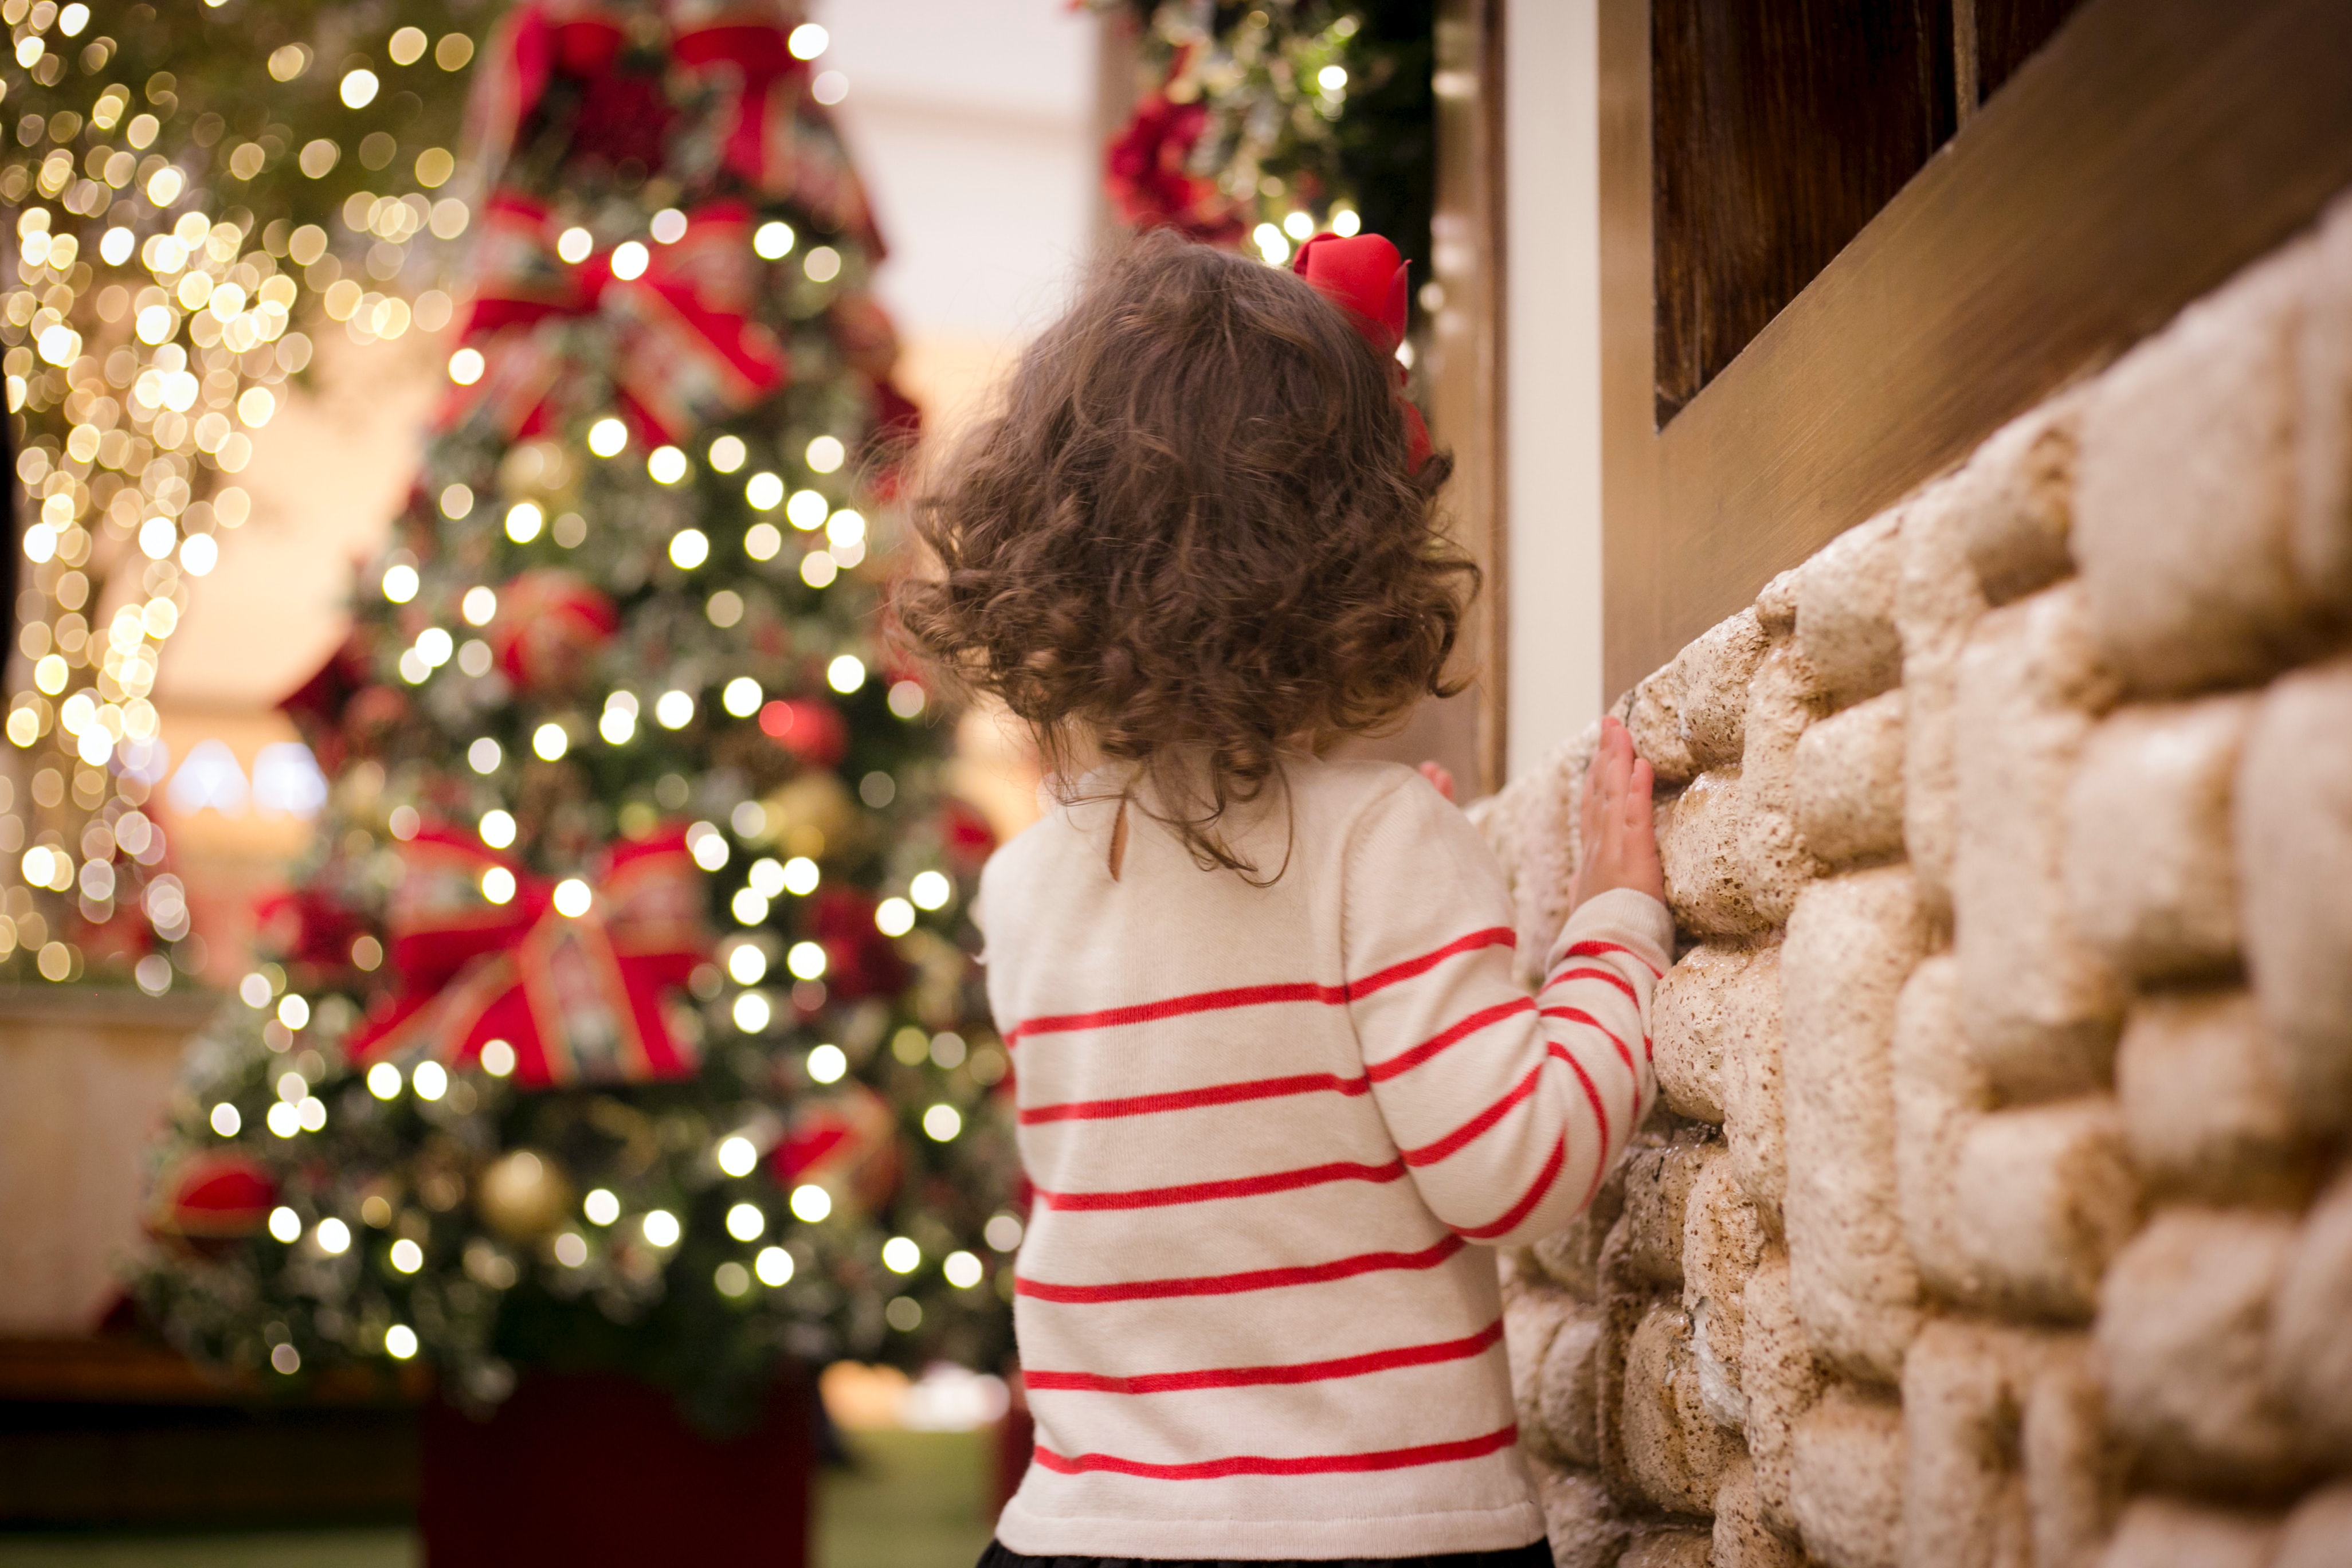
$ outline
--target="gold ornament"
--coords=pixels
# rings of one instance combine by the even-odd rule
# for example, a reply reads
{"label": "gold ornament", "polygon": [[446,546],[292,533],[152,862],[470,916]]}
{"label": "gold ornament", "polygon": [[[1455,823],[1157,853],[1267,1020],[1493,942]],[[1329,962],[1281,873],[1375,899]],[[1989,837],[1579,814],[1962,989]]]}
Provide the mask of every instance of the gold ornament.
{"label": "gold ornament", "polygon": [[819,770],[803,773],[782,786],[761,803],[765,816],[762,835],[780,846],[787,854],[818,859],[849,849],[859,821],[859,811],[847,789],[834,773]]}
{"label": "gold ornament", "polygon": [[510,1242],[528,1243],[555,1229],[568,1215],[572,1203],[571,1183],[552,1156],[520,1148],[502,1156],[483,1170],[476,1186],[476,1206],[488,1226]]}

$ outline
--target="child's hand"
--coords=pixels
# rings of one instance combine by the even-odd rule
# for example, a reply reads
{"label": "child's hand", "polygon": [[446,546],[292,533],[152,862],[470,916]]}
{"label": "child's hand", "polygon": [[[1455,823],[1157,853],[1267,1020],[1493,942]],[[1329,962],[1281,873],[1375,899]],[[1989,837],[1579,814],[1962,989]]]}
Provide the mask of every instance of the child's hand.
{"label": "child's hand", "polygon": [[1449,770],[1434,761],[1425,761],[1417,766],[1420,773],[1449,803],[1457,800],[1455,782]]}
{"label": "child's hand", "polygon": [[1631,889],[1664,901],[1663,879],[1655,837],[1652,800],[1653,772],[1650,764],[1635,756],[1628,732],[1619,720],[1604,717],[1600,747],[1588,771],[1580,804],[1580,857],[1572,889],[1572,907],[1580,906],[1590,898],[1614,889]]}

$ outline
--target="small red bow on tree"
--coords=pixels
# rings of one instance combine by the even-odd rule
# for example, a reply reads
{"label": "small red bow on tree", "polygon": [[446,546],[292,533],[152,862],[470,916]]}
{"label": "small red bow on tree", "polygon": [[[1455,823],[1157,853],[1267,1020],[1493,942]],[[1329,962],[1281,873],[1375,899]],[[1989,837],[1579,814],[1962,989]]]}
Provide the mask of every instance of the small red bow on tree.
{"label": "small red bow on tree", "polygon": [[[517,1052],[516,1080],[533,1088],[585,1081],[649,1081],[688,1076],[697,1066],[691,1045],[675,1035],[662,1013],[664,993],[684,984],[707,951],[698,874],[677,827],[614,845],[586,908],[568,914],[556,906],[555,889],[456,830],[429,826],[404,847],[404,871],[387,923],[403,989],[375,1008],[345,1046],[351,1059],[432,1058],[455,1064],[473,1060],[489,1039],[505,1039]],[[513,879],[509,899],[494,904],[484,892],[485,876],[496,868]]]}
{"label": "small red bow on tree", "polygon": [[1378,235],[1340,236],[1324,232],[1304,242],[1293,262],[1293,270],[1347,313],[1360,333],[1391,366],[1407,428],[1410,468],[1417,471],[1433,452],[1430,437],[1419,410],[1402,395],[1407,373],[1395,358],[1408,325],[1408,268],[1392,244]]}
{"label": "small red bow on tree", "polygon": [[561,260],[554,248],[556,220],[545,205],[508,191],[485,203],[474,305],[460,337],[484,353],[487,370],[473,384],[453,387],[438,420],[445,429],[486,408],[503,436],[530,435],[551,427],[558,416],[549,405],[572,367],[562,346],[533,329],[552,317],[603,316],[617,331],[611,374],[621,402],[646,436],[657,443],[747,409],[783,385],[790,373],[786,352],[766,327],[750,317],[757,264],[751,247],[751,211],[740,203],[716,203],[691,213],[686,235],[675,244],[636,248],[644,270],[625,279],[614,271],[615,251],[593,253],[576,265]]}

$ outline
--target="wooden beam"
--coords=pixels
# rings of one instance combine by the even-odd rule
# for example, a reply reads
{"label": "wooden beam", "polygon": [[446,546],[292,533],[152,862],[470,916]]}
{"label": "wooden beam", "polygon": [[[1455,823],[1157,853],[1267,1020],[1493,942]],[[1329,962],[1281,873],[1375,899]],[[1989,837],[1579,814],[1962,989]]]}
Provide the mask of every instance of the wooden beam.
{"label": "wooden beam", "polygon": [[1605,668],[1608,689],[1620,692],[1787,568],[1958,459],[2000,424],[2101,364],[2307,223],[2352,177],[2352,101],[2343,63],[2352,58],[2352,8],[2336,0],[2090,0],[1768,327],[1660,433],[1653,414],[1649,0],[1603,0],[1601,25]]}

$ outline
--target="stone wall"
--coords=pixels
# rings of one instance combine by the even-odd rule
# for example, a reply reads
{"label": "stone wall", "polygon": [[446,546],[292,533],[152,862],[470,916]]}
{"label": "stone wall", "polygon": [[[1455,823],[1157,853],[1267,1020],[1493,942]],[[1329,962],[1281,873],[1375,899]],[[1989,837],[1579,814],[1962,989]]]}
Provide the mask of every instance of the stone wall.
{"label": "stone wall", "polygon": [[[1522,1441],[1539,1468],[1558,1563],[1866,1568],[2320,1568],[2352,1556],[2352,209],[2232,279],[2117,363],[1994,435],[1958,468],[1836,540],[1643,682],[1619,710],[1660,778],[1660,842],[1683,946],[1653,1019],[1663,1109],[1579,1227],[1503,1259]],[[1540,955],[1562,915],[1586,735],[1477,811],[1512,876],[1525,955]]]}

